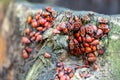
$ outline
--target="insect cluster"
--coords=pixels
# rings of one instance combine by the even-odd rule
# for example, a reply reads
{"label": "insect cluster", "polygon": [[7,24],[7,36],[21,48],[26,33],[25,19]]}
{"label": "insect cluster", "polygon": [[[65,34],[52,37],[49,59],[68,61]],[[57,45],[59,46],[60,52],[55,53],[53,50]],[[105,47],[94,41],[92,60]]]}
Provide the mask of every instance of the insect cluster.
{"label": "insect cluster", "polygon": [[[85,61],[85,65],[82,66],[78,65],[74,68],[70,67],[64,67],[66,66],[62,63],[64,62],[59,62],[57,65],[57,74],[54,79],[55,80],[70,80],[74,75],[77,69],[84,68],[89,68],[89,64],[90,66],[92,63],[93,70],[97,70],[98,68],[98,66],[96,64],[93,64],[95,62],[97,57],[96,52],[98,55],[102,55],[104,52],[104,45],[100,44],[101,43],[103,38],[105,38],[108,34],[110,30],[109,26],[108,25],[108,21],[104,18],[99,18],[97,22],[98,24],[94,25],[96,24],[91,24],[91,19],[90,17],[86,15],[87,16],[82,17],[81,19],[76,16],[75,16],[72,18],[68,20],[70,21],[66,22],[62,22],[58,24],[56,32],[57,34],[57,32],[68,35],[69,37],[68,41],[69,47],[69,53],[72,55],[74,55],[78,57],[83,57],[81,58]],[[81,73],[80,72],[79,77],[83,79],[88,78],[91,76],[91,73],[89,72],[85,73]]]}
{"label": "insect cluster", "polygon": [[[68,35],[69,37],[68,41],[69,49],[69,53],[78,57],[82,57],[82,58],[85,62],[85,64],[90,64],[95,62],[96,60],[96,52],[98,55],[102,55],[104,52],[104,45],[102,45],[100,44],[101,40],[107,36],[110,30],[108,22],[105,18],[99,18],[96,23],[98,24],[91,24],[92,21],[90,16],[86,15],[82,17],[74,16],[70,18],[70,16],[69,15],[69,20],[66,22],[62,22],[57,25],[56,28],[53,29],[53,34],[59,34]],[[45,31],[49,28],[53,27],[53,23],[55,18],[54,19],[53,14],[55,11],[50,7],[46,7],[45,11],[42,10],[42,9],[34,16],[28,16],[27,22],[29,26],[29,27],[27,26],[25,30],[25,36],[23,36],[22,41],[25,45],[26,45],[24,50],[23,51],[23,56],[26,60],[28,57],[28,53],[31,53],[32,51],[32,47],[31,49],[30,44],[34,42],[39,43],[41,40],[42,42],[42,36]]]}
{"label": "insect cluster", "polygon": [[[58,23],[58,25],[53,28],[52,29],[53,34],[68,35],[69,38],[68,39],[69,51],[68,53],[75,56],[80,57],[84,60],[85,64],[85,66],[77,66],[73,69],[70,67],[65,67],[63,63],[61,62],[60,61],[57,65],[57,69],[56,69],[58,74],[55,76],[54,80],[70,80],[70,78],[72,78],[74,74],[76,69],[83,68],[88,68],[91,63],[93,65],[93,69],[96,70],[97,70],[98,67],[94,63],[96,61],[97,55],[102,55],[104,52],[104,45],[101,44],[103,38],[105,38],[108,34],[110,30],[108,21],[104,18],[98,18],[98,19],[96,23],[97,24],[93,24],[91,19],[93,18],[88,15],[86,15],[82,17],[74,16],[70,17],[72,16],[67,15],[67,17],[69,17],[68,21],[64,22]],[[55,18],[53,15],[55,11],[50,7],[46,7],[46,8],[43,12],[42,8],[35,16],[28,16],[27,21],[28,26],[26,26],[25,33],[25,34],[22,38],[22,43],[25,44],[25,48],[23,50],[23,58],[26,59],[29,57],[29,53],[32,53],[33,49],[32,50],[31,45],[35,43],[39,43],[43,41],[42,37],[44,32],[48,29],[52,27],[53,27],[53,23],[55,19]],[[44,53],[44,57],[49,59],[51,56],[48,52]],[[84,75],[80,73],[80,77],[83,78],[83,76],[90,77],[90,74],[88,73],[85,75]]]}
{"label": "insect cluster", "polygon": [[56,67],[57,65],[57,69],[56,69],[58,74],[54,77],[54,80],[70,80],[70,78],[72,78],[74,74],[74,70],[70,67],[65,67],[63,62],[58,62],[60,63],[57,63]]}
{"label": "insect cluster", "polygon": [[108,25],[108,21],[104,18],[99,18],[97,22],[99,24],[93,25],[95,24],[91,24],[91,18],[87,15],[86,15],[81,18],[76,17],[78,16],[74,16],[74,18],[71,18],[66,24],[65,22],[61,22],[57,27],[58,30],[63,32],[63,33],[68,35],[69,37],[68,43],[69,45],[69,51],[71,55],[74,55],[79,57],[81,56],[85,62],[85,64],[90,64],[95,62],[96,60],[96,52],[98,55],[102,55],[104,52],[104,45],[102,45],[100,44],[101,40],[107,36],[110,30],[109,26]]}
{"label": "insect cluster", "polygon": [[45,31],[49,28],[51,28],[54,20],[54,18],[52,14],[55,12],[51,7],[46,7],[45,11],[41,10],[43,9],[39,10],[39,12],[34,16],[28,16],[27,21],[28,25],[25,30],[25,36],[22,37],[22,43],[25,44],[25,49],[23,51],[23,58],[26,59],[29,57],[29,53],[33,52],[32,51],[32,48],[30,47],[32,43],[40,43],[38,42],[42,41],[42,36],[44,32]]}
{"label": "insect cluster", "polygon": [[[75,68],[70,67],[66,67],[63,62],[58,62],[56,66],[58,67],[56,69],[57,73],[54,78],[54,80],[71,80],[71,79],[75,74],[76,70],[80,69],[81,68],[89,68],[89,66],[85,65],[82,66],[76,65]],[[84,79],[85,78],[89,78],[91,74],[88,72],[85,74],[84,75],[81,71],[79,74],[80,79],[81,78]],[[98,68],[93,68],[96,69]],[[96,66],[95,64],[94,66]]]}

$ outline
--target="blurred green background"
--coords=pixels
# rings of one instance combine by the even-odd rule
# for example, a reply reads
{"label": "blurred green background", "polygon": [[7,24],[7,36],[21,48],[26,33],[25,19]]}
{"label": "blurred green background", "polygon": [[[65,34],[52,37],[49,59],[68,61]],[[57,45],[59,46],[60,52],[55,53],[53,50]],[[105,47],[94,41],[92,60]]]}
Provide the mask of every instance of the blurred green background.
{"label": "blurred green background", "polygon": [[43,3],[48,4],[54,6],[66,7],[67,8],[75,10],[82,10],[93,11],[104,14],[119,14],[120,12],[120,5],[119,7],[120,3],[120,0],[0,0],[0,26],[1,26],[3,18],[7,9],[7,7],[10,1],[19,1],[23,2],[24,1],[28,1],[32,3],[41,3],[45,4]]}

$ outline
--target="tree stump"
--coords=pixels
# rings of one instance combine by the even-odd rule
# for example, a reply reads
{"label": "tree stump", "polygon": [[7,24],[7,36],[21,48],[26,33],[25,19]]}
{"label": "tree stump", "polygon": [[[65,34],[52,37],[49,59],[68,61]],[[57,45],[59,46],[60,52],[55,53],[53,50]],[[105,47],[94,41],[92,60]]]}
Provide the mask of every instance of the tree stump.
{"label": "tree stump", "polygon": [[[48,40],[45,41],[42,45],[42,47],[39,46],[42,44],[40,44],[35,48],[33,52],[29,57],[29,59],[25,60],[22,57],[22,52],[23,46],[21,42],[22,35],[24,31],[26,24],[26,20],[28,16],[32,14],[33,15],[38,12],[39,9],[44,8],[48,5],[38,4],[33,4],[26,2],[21,2],[23,3],[17,2],[13,3],[13,1],[9,6],[9,8],[5,18],[4,22],[2,26],[2,34],[5,38],[6,44],[6,55],[7,59],[4,65],[4,66],[6,70],[8,69],[12,70],[12,73],[9,72],[5,74],[10,74],[14,75],[14,79],[17,80],[53,80],[54,77],[56,73],[55,67],[56,69],[56,64],[58,61],[61,55],[65,55],[63,56],[65,57],[62,56],[63,62],[64,62],[66,66],[72,66],[83,63],[81,61],[83,60],[76,58],[77,57],[71,58],[70,56],[64,48],[65,48],[68,46],[67,41],[68,36],[59,36],[61,35],[54,36]],[[110,23],[111,29],[111,31],[109,37],[109,45],[108,45],[106,53],[102,56],[99,56],[96,62],[98,64],[99,68],[99,70],[97,71],[92,71],[92,73],[91,77],[90,77],[85,80],[119,80],[120,71],[119,66],[120,68],[120,62],[119,64],[120,58],[119,60],[120,52],[120,15],[107,15],[95,13],[94,12],[95,18],[102,17],[104,17],[108,19]],[[55,19],[56,22],[53,24],[56,25],[60,22],[66,20],[66,12],[69,11],[73,14],[71,15],[81,15],[79,16],[85,15],[91,13],[90,11],[75,11],[69,10],[65,8],[55,7],[53,7],[58,13],[57,17]],[[86,69],[80,69],[76,71],[74,76],[70,79],[73,80],[81,80],[83,79],[78,76],[80,71],[85,71],[83,72],[89,71],[92,69],[88,69],[84,68]],[[49,60],[44,58],[43,54],[45,51],[49,52],[52,56]],[[50,34],[51,30],[50,29],[46,31],[44,35],[45,35],[44,38],[45,38],[51,35]],[[53,51],[53,45],[56,46],[60,45],[62,46],[59,50]],[[6,80],[10,80],[11,79],[6,78]],[[58,41],[58,44],[54,44],[57,43]]]}

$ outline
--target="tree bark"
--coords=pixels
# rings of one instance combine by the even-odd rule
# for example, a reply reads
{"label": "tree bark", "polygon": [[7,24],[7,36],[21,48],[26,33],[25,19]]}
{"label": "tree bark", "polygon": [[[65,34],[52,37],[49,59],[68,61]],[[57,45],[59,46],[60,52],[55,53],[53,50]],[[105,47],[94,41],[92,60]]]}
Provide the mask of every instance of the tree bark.
{"label": "tree bark", "polygon": [[[46,80],[53,79],[53,78],[56,73],[55,69],[56,63],[58,60],[59,55],[60,55],[65,51],[67,51],[62,47],[67,47],[67,36],[63,36],[57,35],[58,36],[53,36],[43,44],[41,48],[37,49],[39,50],[33,53],[35,54],[31,54],[32,56],[27,60],[23,60],[22,56],[22,49],[23,47],[21,43],[21,36],[24,31],[26,23],[27,16],[31,14],[33,14],[33,15],[41,8],[47,7],[45,6],[47,5],[39,4],[31,4],[27,2],[20,3],[16,2],[14,3],[12,2],[9,6],[8,13],[7,11],[6,17],[2,26],[2,35],[5,37],[7,46],[6,49],[6,54],[7,59],[5,65],[4,63],[4,68],[13,70],[13,74],[15,75],[14,79],[17,80]],[[119,65],[120,58],[119,60],[120,49],[119,51],[120,44],[119,39],[120,41],[120,15],[106,15],[95,13],[95,16],[96,18],[101,17],[105,17],[110,20],[111,31],[109,40],[109,44],[107,48],[107,52],[103,57],[99,57],[97,61],[100,66],[100,70],[98,72],[94,72],[93,77],[89,79],[98,80],[111,80],[111,79],[115,80],[119,80],[120,68],[119,70],[120,64]],[[62,21],[67,21],[65,12],[69,10],[65,8],[55,7],[57,8],[53,8],[58,11],[59,14],[58,14],[54,24],[55,25]],[[76,15],[82,16],[89,13],[89,11],[72,11],[71,9],[72,15]],[[43,54],[46,50],[52,54],[50,55],[54,56],[49,60],[45,59],[43,56]],[[53,46],[57,46],[60,45],[62,46],[59,51],[58,49],[56,52],[61,52],[57,54],[53,50]],[[75,58],[75,62],[70,60],[66,62],[71,64],[75,63],[77,64],[78,60],[76,59]],[[76,75],[71,79],[74,80],[80,80],[77,75],[78,74],[76,71]],[[48,34],[47,31],[46,31],[44,35],[48,35],[49,32],[51,32],[50,28],[48,31]],[[65,59],[69,59],[67,54],[65,58]],[[57,42],[54,42],[58,40],[58,44],[54,44]],[[50,33],[49,36],[51,36]]]}

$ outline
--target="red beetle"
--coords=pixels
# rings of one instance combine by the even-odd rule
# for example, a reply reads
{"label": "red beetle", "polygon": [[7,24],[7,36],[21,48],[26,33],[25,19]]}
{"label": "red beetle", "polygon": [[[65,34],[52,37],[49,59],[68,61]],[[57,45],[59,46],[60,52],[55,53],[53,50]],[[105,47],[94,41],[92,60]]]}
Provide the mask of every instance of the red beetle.
{"label": "red beetle", "polygon": [[52,30],[53,34],[59,34],[61,32],[59,30],[55,29]]}
{"label": "red beetle", "polygon": [[97,31],[97,27],[95,25],[91,25],[93,30],[94,30],[95,33]]}
{"label": "red beetle", "polygon": [[40,42],[38,41],[42,40],[42,35],[38,35],[36,38],[36,42]]}
{"label": "red beetle", "polygon": [[83,78],[85,76],[81,73],[80,72],[80,77]]}
{"label": "red beetle", "polygon": [[86,47],[85,50],[86,53],[88,53],[92,52],[92,49],[90,47]]}
{"label": "red beetle", "polygon": [[90,72],[89,74],[88,72],[85,77],[88,78],[91,76]]}
{"label": "red beetle", "polygon": [[99,44],[99,40],[95,40],[90,44],[94,45],[98,45]]}
{"label": "red beetle", "polygon": [[58,26],[62,29],[66,28],[66,26],[65,22],[61,22]]}
{"label": "red beetle", "polygon": [[79,30],[81,26],[81,24],[77,22],[76,22],[72,25],[74,26],[74,30]]}
{"label": "red beetle", "polygon": [[31,38],[32,37],[34,36],[36,32],[34,31],[29,34]]}
{"label": "red beetle", "polygon": [[65,34],[68,33],[68,29],[66,28],[64,28],[63,31]]}
{"label": "red beetle", "polygon": [[31,53],[32,52],[32,48],[28,47],[25,48],[27,52]]}
{"label": "red beetle", "polygon": [[78,42],[75,38],[74,40],[73,38],[74,44],[78,44]]}
{"label": "red beetle", "polygon": [[38,23],[42,25],[44,25],[46,22],[46,20],[42,18],[38,20]]}
{"label": "red beetle", "polygon": [[28,34],[30,34],[30,29],[28,28],[25,29],[26,34],[30,35]]}
{"label": "red beetle", "polygon": [[23,58],[26,59],[28,58],[28,54],[25,49],[24,51],[23,49]]}
{"label": "red beetle", "polygon": [[37,27],[38,32],[39,31],[43,31],[43,27]]}
{"label": "red beetle", "polygon": [[23,43],[28,44],[30,43],[30,41],[27,37],[23,37],[22,40]]}
{"label": "red beetle", "polygon": [[46,58],[50,58],[52,56],[50,54],[46,52],[45,54],[44,52],[44,57]]}
{"label": "red beetle", "polygon": [[91,64],[92,63],[96,61],[96,57],[88,57],[87,61],[88,60]]}
{"label": "red beetle", "polygon": [[96,46],[91,46],[92,50],[95,52],[97,50]]}
{"label": "red beetle", "polygon": [[90,45],[91,44],[85,42],[83,43],[85,47],[89,47]]}
{"label": "red beetle", "polygon": [[33,36],[29,39],[32,41],[33,41],[37,38],[34,36]]}
{"label": "red beetle", "polygon": [[107,34],[110,30],[109,26],[107,25],[105,25],[103,29],[103,32]]}
{"label": "red beetle", "polygon": [[70,79],[71,78],[74,76],[74,72],[70,72],[69,75]]}
{"label": "red beetle", "polygon": [[83,46],[81,49],[82,52],[85,52],[85,48]]}
{"label": "red beetle", "polygon": [[99,48],[101,49],[97,49],[99,50],[97,51],[99,55],[103,55],[104,51],[104,49],[103,48]]}
{"label": "red beetle", "polygon": [[38,25],[37,21],[33,21],[32,24],[33,29],[34,28],[38,27]]}
{"label": "red beetle", "polygon": [[94,70],[97,70],[98,68],[97,64],[96,66],[95,64],[93,67]]}
{"label": "red beetle", "polygon": [[74,47],[75,44],[73,40],[70,40],[69,44],[70,50],[73,50],[75,46]]}
{"label": "red beetle", "polygon": [[35,35],[36,38],[40,33],[41,32],[36,32]]}
{"label": "red beetle", "polygon": [[106,24],[99,24],[98,28],[100,29],[104,29],[104,28]]}
{"label": "red beetle", "polygon": [[79,20],[80,19],[76,16],[74,16],[74,19],[77,23]]}
{"label": "red beetle", "polygon": [[39,19],[41,18],[40,14],[38,14],[35,16],[37,21]]}
{"label": "red beetle", "polygon": [[63,76],[64,74],[64,72],[62,71],[58,73],[58,76],[59,78]]}
{"label": "red beetle", "polygon": [[32,22],[32,16],[28,16],[27,22],[30,23]]}
{"label": "red beetle", "polygon": [[78,31],[76,34],[75,32],[75,36],[77,39],[80,35]]}
{"label": "red beetle", "polygon": [[51,14],[48,12],[44,12],[43,15],[45,17],[49,16]]}
{"label": "red beetle", "polygon": [[82,39],[80,35],[77,39],[79,41],[77,42],[82,42]]}
{"label": "red beetle", "polygon": [[92,42],[92,38],[88,35],[87,34],[85,39],[86,41],[87,42],[89,43]]}
{"label": "red beetle", "polygon": [[91,25],[87,25],[86,24],[85,29],[88,34],[93,34],[94,33],[94,29]]}
{"label": "red beetle", "polygon": [[85,27],[83,25],[80,29],[80,33],[82,37],[85,36],[86,32],[85,31]]}
{"label": "red beetle", "polygon": [[100,38],[103,34],[103,30],[99,29],[98,29],[96,33],[96,38]]}
{"label": "red beetle", "polygon": [[48,6],[46,7],[46,11],[51,12],[53,11],[52,7]]}

